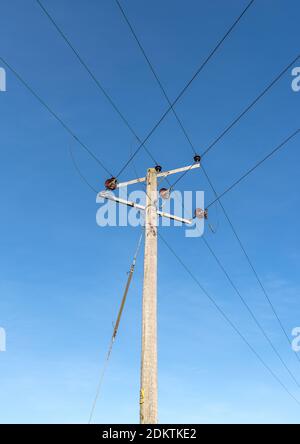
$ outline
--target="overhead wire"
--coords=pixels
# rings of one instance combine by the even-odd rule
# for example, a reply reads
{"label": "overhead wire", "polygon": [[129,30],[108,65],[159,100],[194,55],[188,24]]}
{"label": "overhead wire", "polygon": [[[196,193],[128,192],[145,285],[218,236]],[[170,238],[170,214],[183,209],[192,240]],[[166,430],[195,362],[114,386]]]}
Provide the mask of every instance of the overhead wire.
{"label": "overhead wire", "polygon": [[[104,95],[107,99],[113,108],[127,127],[144,149],[153,162],[158,166],[158,161],[154,157],[152,153],[138,135],[131,125],[128,120],[124,115],[103,86],[92,71],[87,64],[71,42],[53,17],[45,7],[40,0],[36,0],[37,3],[48,18],[54,26],[60,35],[75,55],[78,60],[88,73],[99,89]],[[136,157],[132,154],[131,156]],[[113,176],[112,172],[110,175]],[[119,176],[117,174],[116,178]],[[167,178],[168,183],[170,184]]]}
{"label": "overhead wire", "polygon": [[[65,124],[47,105],[44,101],[40,99],[36,93],[30,88],[28,84],[22,80],[20,76],[8,65],[4,59],[0,58],[14,73],[19,79],[36,97],[48,110],[64,127],[72,136],[77,141],[78,141],[83,148],[96,159],[93,154],[77,137]],[[199,71],[186,86],[181,92],[175,101],[170,105],[172,105],[169,109],[165,114],[163,118],[161,118],[159,123],[152,129],[151,134],[152,134],[159,124],[177,102],[184,92],[200,71]],[[244,14],[249,7],[250,7],[254,0],[252,0],[247,7],[236,21],[232,26],[228,32],[230,32]],[[226,35],[215,49],[213,53],[216,51],[222,42],[228,34]],[[97,158],[98,163],[110,174],[111,174],[101,163]],[[137,154],[137,150],[136,150],[133,157]],[[202,65],[202,68],[206,65]],[[149,134],[147,141],[150,136]],[[140,146],[138,150],[142,147]],[[127,163],[126,167],[129,164]],[[221,198],[222,196],[218,197]]]}
{"label": "overhead wire", "polygon": [[[37,0],[38,4],[39,4],[58,31],[73,51],[79,60],[82,64],[87,70],[91,76],[98,85],[103,93],[106,95],[104,90],[88,67],[75,49],[70,43],[68,39],[67,39],[65,35],[60,29],[44,7],[39,0]],[[167,95],[154,70],[142,47],[140,46],[146,58],[151,69],[159,83],[169,104],[171,104],[170,100],[169,100]],[[190,140],[173,107],[173,105],[170,105],[173,111],[176,118],[184,132],[186,134],[187,140],[191,141]],[[132,131],[132,127],[128,123],[123,117],[123,116],[115,106],[108,95],[108,99],[127,125]],[[117,3],[124,16],[124,12],[120,5],[120,4],[117,0]],[[264,94],[272,85],[268,89],[267,88],[260,97]],[[249,106],[243,114],[251,108]],[[272,84],[273,84],[279,79],[275,79]],[[138,138],[135,132],[133,130],[134,135]],[[134,34],[136,39],[138,41],[136,34]],[[72,155],[73,164],[74,163],[74,159]],[[131,28],[133,32],[134,33],[133,28]],[[129,27],[130,25],[128,21]],[[280,76],[284,74],[282,73]],[[76,169],[78,170],[78,166]]]}
{"label": "overhead wire", "polygon": [[[252,107],[273,87],[294,64],[299,59],[300,55],[298,55],[279,72],[275,77],[254,99],[226,128],[205,150],[202,155],[201,158],[209,152],[221,139],[223,137],[231,130]],[[153,74],[169,105],[171,105],[171,102],[167,93],[161,82],[159,77],[143,46],[126,13],[119,0],[115,0],[115,1],[136,41]],[[171,108],[184,134],[194,153],[196,153],[195,147],[190,138],[181,120],[172,105]],[[173,189],[176,184],[185,177],[189,170],[187,170],[171,185],[170,190]],[[246,10],[251,5],[249,4]],[[206,177],[208,178],[207,174],[205,173]]]}
{"label": "overhead wire", "polygon": [[74,155],[73,148],[71,144],[71,142],[68,146],[71,160],[76,172],[77,172],[79,176],[86,185],[93,191],[97,194],[98,192],[94,186],[93,186],[82,172],[78,165]]}
{"label": "overhead wire", "polygon": [[[262,282],[258,273],[249,255],[246,250],[244,245],[233,224],[221,200],[218,200],[219,206],[220,204],[222,210],[241,249],[255,277],[276,319],[286,339],[290,348],[290,339],[288,334],[279,315],[265,287]],[[294,354],[300,363],[300,358],[298,353],[294,351]],[[217,193],[212,183],[211,182],[211,186],[216,197]],[[206,173],[205,169],[204,171],[205,175]],[[211,180],[208,178],[209,182]]]}
{"label": "overhead wire", "polygon": [[130,268],[127,280],[126,285],[117,316],[116,322],[114,326],[112,336],[109,345],[108,351],[101,371],[99,380],[96,391],[95,397],[93,401],[92,406],[89,417],[88,423],[90,424],[92,421],[97,403],[101,390],[104,377],[106,372],[113,347],[118,331],[121,319],[123,312],[129,289],[132,279],[135,268],[137,258],[141,247],[144,230],[143,230],[139,238],[136,249]]}
{"label": "overhead wire", "polygon": [[222,38],[218,42],[214,48],[202,63],[196,71],[192,77],[185,85],[175,99],[171,103],[171,104],[152,128],[142,142],[137,148],[132,155],[125,163],[119,171],[116,177],[118,177],[124,172],[127,167],[143,146],[142,144],[147,142],[148,140],[166,117],[178,102],[189,87],[192,83],[197,77],[204,68],[209,61],[217,51],[239,22],[254,2],[254,0],[251,0],[240,14],[233,23]]}
{"label": "overhead wire", "polygon": [[[116,322],[114,326],[112,336],[109,345],[108,351],[104,361],[96,391],[95,397],[93,401],[89,417],[88,423],[90,424],[92,421],[97,403],[101,390],[105,374],[106,373],[113,347],[119,328],[120,323],[123,312],[129,289],[132,279],[135,268],[136,262],[141,246],[142,240],[144,233],[144,226],[143,230],[139,238],[134,256],[129,271],[125,289],[123,295],[118,313]],[[71,144],[69,146],[69,150],[72,162],[77,172],[83,181],[90,189],[96,193],[98,192],[90,183],[88,179],[84,176],[79,167],[75,159]]]}
{"label": "overhead wire", "polygon": [[259,161],[252,167],[248,170],[232,184],[227,188],[220,194],[211,202],[208,204],[207,209],[217,202],[222,198],[229,192],[239,184],[250,174],[281,149],[286,146],[288,142],[296,136],[300,132],[300,128],[293,132],[285,139],[270,152],[262,159]]}
{"label": "overhead wire", "polygon": [[208,145],[202,154],[202,158],[228,133],[236,123],[238,123],[247,112],[256,105],[259,100],[270,90],[297,61],[300,57],[299,53],[277,76],[260,92],[250,104],[246,106],[243,110],[221,133],[218,137],[216,137],[212,143]]}
{"label": "overhead wire", "polygon": [[[119,0],[115,0],[115,2],[120,11],[132,34],[155,79],[165,98],[170,106],[175,117],[188,143],[191,147],[194,153],[196,154],[195,148],[186,130],[174,108],[164,87],[137,34],[126,13]],[[294,64],[298,60],[299,55],[291,61],[259,94],[231,123],[206,149],[202,155],[201,158],[211,150],[234,125],[238,123],[241,119],[283,76]],[[229,216],[222,203],[220,201],[219,203],[230,226],[241,247],[252,270],[269,304],[279,323],[280,327],[283,331],[285,336],[288,338],[287,333],[266,291],[243,245],[240,240]],[[279,358],[284,366],[298,386],[298,382],[287,366],[277,350],[261,325],[257,320],[254,314],[233,283],[230,277],[226,272],[216,257],[215,257],[224,272],[243,302],[250,311],[250,315],[254,318],[257,325],[270,344],[272,348]],[[186,176],[192,167],[188,170],[187,170],[169,187],[169,194],[175,185]],[[215,189],[204,167],[202,166],[203,171],[207,180],[215,195],[217,197]],[[207,245],[209,251],[213,254],[211,248]],[[166,202],[165,201],[162,206],[163,207]]]}
{"label": "overhead wire", "polygon": [[115,0],[116,3],[123,17],[131,31],[131,32],[139,47],[143,55],[159,86],[164,96],[172,110],[173,113],[184,134],[190,145],[194,154],[196,154],[196,150],[183,125],[176,111],[173,106],[165,89],[156,72],[141,43],[122,6],[119,0]]}
{"label": "overhead wire", "polygon": [[243,341],[260,362],[271,375],[291,398],[300,406],[300,401],[293,394],[277,375],[255,349],[240,330],[230,318],[216,301],[213,297],[203,286],[195,275],[171,246],[159,232],[159,237],[167,247],[181,265],[204,294],[211,302],[220,314]]}
{"label": "overhead wire", "polygon": [[[286,65],[265,88],[243,109],[241,113],[239,113],[227,127],[206,147],[201,155],[201,164],[203,170],[203,158],[207,155],[210,150],[215,147],[218,142],[243,118],[259,101],[259,100],[263,98],[266,94],[288,71],[295,63],[300,57],[298,54],[294,59]],[[182,174],[179,178],[176,183],[178,183],[186,175]]]}
{"label": "overhead wire", "polygon": [[226,277],[229,283],[240,299],[258,328],[261,332],[267,341],[274,352],[277,356],[284,367],[299,389],[300,385],[293,373],[289,368],[275,346],[274,346],[273,342],[262,325],[258,320],[256,316],[246,300],[241,293],[235,284],[227,271],[219,258],[216,254],[207,240],[203,235],[202,240],[213,257],[221,270]]}
{"label": "overhead wire", "polygon": [[[234,118],[232,122],[221,132],[221,134],[216,137],[213,142],[208,145],[204,150],[204,151],[201,155],[201,164],[203,170],[203,159],[206,154],[228,133],[242,118],[248,112],[257,104],[260,99],[264,97],[267,92],[280,80],[283,76],[295,63],[300,57],[298,54],[291,63],[290,61],[287,66],[278,74],[276,76],[255,98],[250,104],[246,106],[240,114]],[[176,184],[180,181],[185,177],[185,172],[177,179]],[[173,183],[172,188],[176,185]],[[190,141],[190,137],[186,140]]]}
{"label": "overhead wire", "polygon": [[106,98],[115,111],[119,116],[125,125],[143,147],[153,162],[157,164],[157,161],[139,137],[134,129],[128,120],[114,101],[111,96],[100,82],[94,73],[74,46],[70,40],[66,35],[53,17],[42,3],[40,0],[36,0],[37,3],[53,25],[56,29],[59,34],[74,54],[79,62],[87,72],[98,88],[101,92]]}
{"label": "overhead wire", "polygon": [[11,66],[4,58],[0,56],[0,60],[15,76],[25,87],[39,102],[62,126],[79,144],[83,148],[101,167],[107,174],[113,174],[109,170],[104,164],[101,159],[95,155],[93,151],[83,142],[79,138],[73,131],[56,112],[54,112],[51,108],[41,96],[30,86],[16,70],[16,69]]}

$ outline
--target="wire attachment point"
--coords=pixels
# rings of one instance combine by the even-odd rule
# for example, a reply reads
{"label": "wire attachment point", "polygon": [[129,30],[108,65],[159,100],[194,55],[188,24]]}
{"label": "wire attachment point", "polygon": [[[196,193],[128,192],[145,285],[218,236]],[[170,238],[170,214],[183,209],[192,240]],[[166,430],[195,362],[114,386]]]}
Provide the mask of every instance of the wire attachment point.
{"label": "wire attachment point", "polygon": [[159,194],[162,199],[167,200],[170,198],[170,189],[165,188],[161,188],[159,191]]}
{"label": "wire attachment point", "polygon": [[117,179],[114,177],[110,178],[105,181],[105,188],[113,191],[114,190],[117,188]]}
{"label": "wire attachment point", "polygon": [[197,208],[195,209],[194,218],[203,219],[208,219],[208,211],[206,210],[204,210],[200,208]]}

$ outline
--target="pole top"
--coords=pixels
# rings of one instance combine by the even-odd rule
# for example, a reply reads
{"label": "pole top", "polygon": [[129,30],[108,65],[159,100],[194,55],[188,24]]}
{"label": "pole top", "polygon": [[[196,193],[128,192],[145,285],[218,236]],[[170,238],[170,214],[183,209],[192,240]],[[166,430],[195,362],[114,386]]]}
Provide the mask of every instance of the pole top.
{"label": "pole top", "polygon": [[157,173],[156,167],[150,167],[152,168],[148,168],[147,171],[149,173]]}

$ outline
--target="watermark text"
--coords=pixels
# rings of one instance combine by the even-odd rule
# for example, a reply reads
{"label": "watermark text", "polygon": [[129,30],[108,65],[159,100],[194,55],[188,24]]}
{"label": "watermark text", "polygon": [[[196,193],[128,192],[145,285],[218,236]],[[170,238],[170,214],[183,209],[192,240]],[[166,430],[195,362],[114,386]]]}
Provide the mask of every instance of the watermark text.
{"label": "watermark text", "polygon": [[6,350],[6,333],[4,328],[0,327],[0,352],[5,352]]}
{"label": "watermark text", "polygon": [[291,83],[292,89],[295,92],[299,92],[300,90],[300,67],[294,67],[291,73],[294,78]]}
{"label": "watermark text", "polygon": [[[179,227],[185,226],[185,237],[199,237],[203,235],[204,231],[204,191],[173,191],[169,194],[167,199],[160,198],[159,195],[152,197],[158,212],[157,226],[168,227],[170,226]],[[144,190],[135,190],[128,194],[127,187],[123,187],[118,190],[118,205],[113,199],[103,197],[102,193],[98,194],[96,202],[101,205],[96,214],[96,221],[98,226],[103,227],[111,227],[130,226],[135,227],[140,226],[144,226],[144,217],[146,201],[146,194]],[[104,194],[117,197],[114,193],[108,191]]]}
{"label": "watermark text", "polygon": [[0,67],[0,92],[5,92],[6,90],[6,72],[4,68]]}
{"label": "watermark text", "polygon": [[298,352],[300,352],[300,327],[295,327],[292,331],[292,335],[294,338],[292,342],[292,347],[293,351]]}

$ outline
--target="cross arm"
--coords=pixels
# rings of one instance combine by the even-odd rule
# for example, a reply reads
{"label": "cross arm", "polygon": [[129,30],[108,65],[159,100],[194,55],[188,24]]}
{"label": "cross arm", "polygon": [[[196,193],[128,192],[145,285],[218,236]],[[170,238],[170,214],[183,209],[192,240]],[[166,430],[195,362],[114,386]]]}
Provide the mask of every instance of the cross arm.
{"label": "cross arm", "polygon": [[[145,210],[145,206],[138,204],[135,202],[126,200],[107,193],[105,192],[101,192],[97,195],[100,197],[106,199],[132,207],[133,207],[139,210]],[[182,218],[178,216],[158,210],[157,209],[157,214],[161,217],[165,217],[174,220],[182,222],[183,223],[190,224],[194,223],[192,219]]]}
{"label": "cross arm", "polygon": [[[191,170],[200,167],[200,163],[196,163],[191,165],[163,172],[158,173],[156,177],[166,177],[170,175],[174,174]],[[125,182],[121,182],[117,184],[117,188],[119,188],[123,187],[137,183],[141,183],[146,181],[146,177],[141,177],[143,178],[139,178],[131,180]]]}

